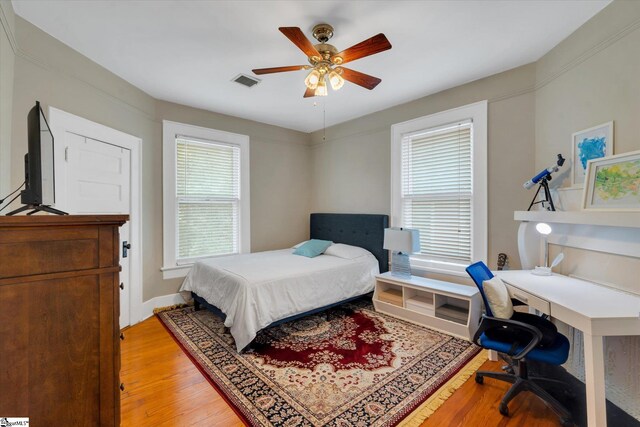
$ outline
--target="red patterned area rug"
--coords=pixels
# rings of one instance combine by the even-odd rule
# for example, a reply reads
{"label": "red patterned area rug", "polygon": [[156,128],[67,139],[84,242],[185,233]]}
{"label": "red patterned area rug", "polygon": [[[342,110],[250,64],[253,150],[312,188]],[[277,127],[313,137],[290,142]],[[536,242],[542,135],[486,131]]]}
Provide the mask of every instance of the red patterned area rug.
{"label": "red patterned area rug", "polygon": [[261,331],[250,347],[241,354],[236,352],[233,340],[220,319],[206,310],[196,311],[189,307],[156,313],[160,319],[201,371],[208,375],[212,383],[235,408],[247,424],[254,426],[394,426],[426,401],[478,353],[479,348],[467,341],[375,312],[369,300],[359,300],[323,312]]}

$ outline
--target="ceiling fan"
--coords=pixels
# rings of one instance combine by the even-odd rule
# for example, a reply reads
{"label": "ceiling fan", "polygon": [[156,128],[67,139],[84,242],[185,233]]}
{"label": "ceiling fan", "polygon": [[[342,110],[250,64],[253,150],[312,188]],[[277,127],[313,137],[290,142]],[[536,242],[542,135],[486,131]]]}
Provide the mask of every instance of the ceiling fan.
{"label": "ceiling fan", "polygon": [[307,89],[303,97],[322,96],[327,96],[327,77],[333,90],[339,90],[344,84],[345,80],[349,81],[370,90],[374,88],[380,83],[381,79],[341,66],[349,62],[387,50],[392,47],[384,34],[380,33],[349,48],[340,52],[332,45],[327,43],[333,35],[333,27],[327,24],[320,24],[313,27],[312,34],[319,43],[314,45],[303,33],[299,27],[280,27],[279,30],[300,49],[307,55],[310,65],[301,65],[256,69],[251,70],[257,75],[302,70],[311,70],[304,81]]}

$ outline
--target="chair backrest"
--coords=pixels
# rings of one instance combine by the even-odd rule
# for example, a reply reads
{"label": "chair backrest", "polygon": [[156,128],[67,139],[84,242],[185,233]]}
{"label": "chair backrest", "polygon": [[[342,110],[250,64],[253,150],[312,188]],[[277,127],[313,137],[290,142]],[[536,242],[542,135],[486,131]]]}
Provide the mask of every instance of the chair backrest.
{"label": "chair backrest", "polygon": [[486,265],[481,261],[475,263],[470,265],[465,269],[476,285],[477,286],[482,297],[487,315],[493,317],[493,314],[489,305],[483,289],[483,282],[490,279],[494,277],[494,276]]}

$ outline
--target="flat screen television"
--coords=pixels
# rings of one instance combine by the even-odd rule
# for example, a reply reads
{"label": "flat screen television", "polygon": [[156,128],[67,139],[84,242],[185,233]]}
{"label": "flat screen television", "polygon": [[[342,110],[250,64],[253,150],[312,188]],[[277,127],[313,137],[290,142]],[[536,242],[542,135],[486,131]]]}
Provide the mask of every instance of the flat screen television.
{"label": "flat screen television", "polygon": [[67,214],[51,207],[55,202],[54,140],[54,138],[38,100],[36,105],[30,110],[27,117],[28,133],[28,152],[24,158],[25,180],[25,188],[21,193],[21,201],[23,206],[6,215],[13,215],[24,211],[31,210],[28,215],[41,211],[63,215]]}

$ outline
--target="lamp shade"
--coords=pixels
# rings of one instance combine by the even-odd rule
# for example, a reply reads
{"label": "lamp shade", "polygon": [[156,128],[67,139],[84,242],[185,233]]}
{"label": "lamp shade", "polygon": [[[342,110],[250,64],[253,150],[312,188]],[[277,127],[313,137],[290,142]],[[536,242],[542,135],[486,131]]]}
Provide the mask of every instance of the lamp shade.
{"label": "lamp shade", "polygon": [[395,228],[388,228],[384,230],[384,241],[383,248],[389,250],[401,252],[407,254],[416,253],[420,252],[420,247],[419,230],[415,229],[399,228],[393,227]]}
{"label": "lamp shade", "polygon": [[540,234],[545,235],[549,235],[552,231],[552,230],[551,226],[546,223],[539,223],[536,225],[536,229]]}

